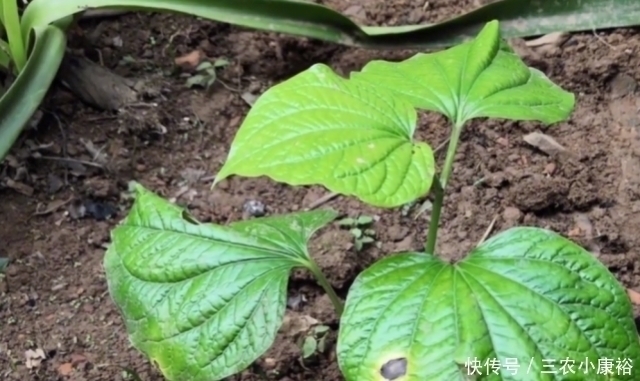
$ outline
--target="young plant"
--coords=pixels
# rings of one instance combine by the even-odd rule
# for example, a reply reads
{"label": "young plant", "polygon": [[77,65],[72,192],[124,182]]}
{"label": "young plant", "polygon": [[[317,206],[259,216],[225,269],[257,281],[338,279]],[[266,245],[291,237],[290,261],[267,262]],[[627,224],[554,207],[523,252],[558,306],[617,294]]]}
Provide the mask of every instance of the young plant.
{"label": "young plant", "polygon": [[368,226],[373,223],[373,218],[369,216],[361,215],[357,218],[345,218],[337,221],[338,226],[349,228],[349,231],[354,238],[354,244],[357,251],[361,251],[365,245],[370,244],[375,242],[375,231]]}
{"label": "young plant", "polygon": [[313,328],[304,338],[301,345],[301,353],[303,359],[308,359],[317,353],[324,353],[326,349],[326,339],[330,328],[325,325],[320,325]]}
{"label": "young plant", "polygon": [[202,62],[197,66],[195,74],[188,77],[186,81],[186,86],[190,88],[194,86],[199,86],[208,89],[214,84],[217,78],[217,74],[216,70],[226,66],[230,63],[226,60],[222,59],[218,59],[213,62],[207,61]]}
{"label": "young plant", "polygon": [[[269,90],[255,103],[238,132],[216,182],[232,175],[264,176],[293,185],[321,184],[332,191],[354,196],[374,206],[393,208],[434,192],[431,219],[424,251],[391,254],[360,273],[349,292],[343,314],[342,304],[307,251],[306,243],[312,233],[336,217],[333,211],[317,211],[248,220],[225,226],[196,223],[184,210],[138,186],[135,206],[122,225],[115,229],[104,261],[110,293],[122,312],[133,344],[157,363],[168,380],[218,381],[247,367],[272,344],[285,311],[287,278],[293,267],[309,268],[329,295],[341,319],[337,348],[338,363],[347,381],[504,380],[636,380],[632,367],[640,361],[640,347],[627,294],[610,272],[587,251],[550,230],[519,226],[502,232],[476,246],[465,259],[453,264],[436,256],[437,230],[446,187],[453,171],[454,155],[464,126],[473,118],[491,117],[554,123],[569,117],[575,97],[555,85],[540,71],[526,66],[500,38],[498,22],[489,22],[474,40],[437,53],[417,55],[400,63],[374,61],[345,80],[323,65],[316,65]],[[437,174],[433,150],[426,143],[413,141],[418,108],[446,114],[452,125],[450,143],[442,169]]]}

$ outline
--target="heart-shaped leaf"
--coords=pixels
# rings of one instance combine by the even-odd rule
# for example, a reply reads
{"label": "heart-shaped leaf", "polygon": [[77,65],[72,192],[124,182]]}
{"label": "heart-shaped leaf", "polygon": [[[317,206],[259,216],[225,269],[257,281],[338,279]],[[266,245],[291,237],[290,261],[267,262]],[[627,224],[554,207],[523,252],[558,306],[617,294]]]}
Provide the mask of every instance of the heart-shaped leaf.
{"label": "heart-shaped leaf", "polygon": [[245,221],[226,227],[196,222],[180,208],[138,186],[135,203],[128,217],[112,233],[112,243],[105,256],[104,262],[110,293],[124,318],[133,345],[154,360],[168,380],[212,381],[220,380],[244,369],[267,350],[272,343],[281,324],[286,304],[286,291],[289,273],[292,268],[308,266],[306,242],[313,233],[336,217],[334,211],[317,211]]}
{"label": "heart-shaped leaf", "polygon": [[487,24],[474,40],[437,53],[420,54],[400,63],[373,61],[366,65],[364,69],[351,75],[352,79],[369,82],[404,96],[416,107],[445,114],[457,126],[473,118],[490,117],[523,120],[535,120],[550,124],[566,119],[572,110],[575,102],[574,95],[563,90],[552,82],[539,70],[527,67],[517,55],[506,45],[501,42],[498,22],[494,21]]}
{"label": "heart-shaped leaf", "polygon": [[463,261],[452,265],[424,253],[405,253],[385,258],[361,273],[350,290],[340,328],[338,346],[339,365],[347,381],[387,381],[391,370],[403,381],[501,380],[506,381],[577,380],[637,380],[640,349],[630,302],[624,290],[608,270],[589,253],[570,241],[552,232],[534,228],[514,228],[495,236],[478,247]]}
{"label": "heart-shaped leaf", "polygon": [[318,64],[287,81],[275,86],[263,94],[253,106],[235,137],[226,163],[217,175],[216,182],[231,175],[251,177],[266,175],[275,180],[293,185],[321,184],[334,192],[355,196],[372,205],[383,207],[395,207],[413,200],[429,191],[435,168],[433,150],[426,144],[412,142],[417,116],[414,107],[408,102],[398,99],[368,83],[358,83],[341,78],[324,65]]}

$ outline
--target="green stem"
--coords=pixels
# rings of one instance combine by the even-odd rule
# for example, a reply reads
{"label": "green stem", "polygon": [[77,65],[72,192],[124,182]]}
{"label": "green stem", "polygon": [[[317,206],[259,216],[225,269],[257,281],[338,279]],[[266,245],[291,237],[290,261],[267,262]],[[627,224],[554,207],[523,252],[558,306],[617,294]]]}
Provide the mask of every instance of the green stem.
{"label": "green stem", "polygon": [[439,179],[434,175],[432,190],[434,193],[434,200],[431,214],[431,218],[425,246],[426,253],[435,254],[435,250],[439,223],[442,208],[444,200],[444,192],[453,168],[453,165],[458,144],[463,127],[463,124],[456,124],[453,128],[448,147],[444,165]]}
{"label": "green stem", "polygon": [[430,223],[428,231],[427,240],[425,247],[425,252],[431,254],[435,254],[435,248],[437,236],[439,221],[443,202],[444,198],[444,191],[440,183],[440,180],[434,175],[432,190],[434,194],[434,201],[431,214]]}
{"label": "green stem", "polygon": [[344,304],[339,297],[324,274],[317,265],[311,258],[307,266],[307,267],[312,273],[318,282],[325,291],[329,297],[335,309],[338,320],[342,316],[344,309]]}
{"label": "green stem", "polygon": [[448,147],[444,165],[440,177],[440,183],[443,190],[446,189],[447,184],[452,171],[456,152],[461,133],[463,129],[463,124],[456,124],[453,128]]}

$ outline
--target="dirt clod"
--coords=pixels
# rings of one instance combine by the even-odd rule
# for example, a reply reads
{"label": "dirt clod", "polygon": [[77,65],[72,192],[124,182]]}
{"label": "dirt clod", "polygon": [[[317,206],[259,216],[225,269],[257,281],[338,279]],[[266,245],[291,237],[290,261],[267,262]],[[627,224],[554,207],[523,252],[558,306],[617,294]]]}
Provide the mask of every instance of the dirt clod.
{"label": "dirt clod", "polygon": [[512,207],[506,207],[503,212],[503,218],[506,224],[510,226],[514,226],[522,221],[523,214],[518,208]]}

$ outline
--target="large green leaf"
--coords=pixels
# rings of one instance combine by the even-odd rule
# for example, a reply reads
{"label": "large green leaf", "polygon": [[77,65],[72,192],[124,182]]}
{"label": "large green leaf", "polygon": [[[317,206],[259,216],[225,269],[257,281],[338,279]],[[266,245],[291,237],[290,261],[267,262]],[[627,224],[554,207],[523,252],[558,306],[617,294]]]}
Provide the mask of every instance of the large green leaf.
{"label": "large green leaf", "polygon": [[110,294],[123,315],[133,345],[154,360],[169,381],[211,381],[220,380],[244,369],[268,349],[275,337],[285,311],[288,276],[291,268],[308,266],[306,242],[315,231],[335,218],[337,213],[330,211],[308,212],[241,222],[228,227],[198,223],[182,209],[138,186],[135,204],[126,219],[112,233],[112,243],[105,256],[104,263]]}
{"label": "large green leaf", "polygon": [[24,68],[27,59],[21,32],[20,18],[17,3],[17,1],[0,1],[0,8],[2,8],[2,23],[7,37],[10,54],[18,72]]}
{"label": "large green leaf", "polygon": [[567,0],[551,2],[541,2],[537,0],[505,0],[495,2],[437,24],[429,25],[411,25],[387,27],[367,27],[358,25],[348,18],[328,8],[309,1],[291,0],[60,0],[32,0],[28,7],[22,24],[25,41],[32,26],[44,26],[88,8],[108,7],[179,12],[252,28],[312,37],[346,45],[391,49],[410,48],[420,49],[450,46],[471,38],[488,22],[495,19],[500,20],[504,36],[508,38],[537,35],[559,31],[590,31],[594,29],[620,27],[637,25],[640,18],[640,4],[634,0]]}
{"label": "large green leaf", "polygon": [[[360,274],[349,292],[339,334],[338,349],[339,363],[347,381],[383,381],[381,370],[398,372],[406,360],[406,375],[397,381],[503,380],[508,381],[577,380],[638,380],[636,366],[640,363],[640,349],[630,302],[624,290],[607,269],[588,252],[557,234],[537,228],[514,228],[495,236],[478,247],[464,260],[452,265],[432,256],[420,253],[405,253],[385,258]],[[613,364],[613,374],[597,374],[608,361]],[[570,364],[574,361],[573,373],[563,363]]]}
{"label": "large green leaf", "polygon": [[555,32],[573,32],[636,26],[640,24],[640,3],[636,0],[572,0],[552,1],[530,0],[497,0],[464,14],[453,17],[437,24],[426,25],[413,25],[393,27],[362,27],[368,35],[383,34],[374,40],[377,46],[420,49],[448,47],[471,39],[490,21],[499,19],[503,37],[507,38],[537,36]]}
{"label": "large green leaf", "polygon": [[2,161],[21,132],[41,103],[55,77],[65,51],[66,39],[64,32],[53,25],[34,29],[35,45],[27,63],[7,92],[0,99],[0,161]]}
{"label": "large green leaf", "polygon": [[565,119],[569,116],[574,104],[574,95],[553,84],[542,72],[526,66],[517,55],[501,42],[498,22],[494,21],[487,24],[474,41],[468,42],[438,53],[420,54],[400,63],[373,61],[367,64],[362,71],[352,74],[353,79],[371,82],[378,86],[406,96],[412,104],[419,108],[441,112],[457,125],[461,125],[469,119],[480,117],[492,117],[525,120],[537,120],[550,124]]}
{"label": "large green leaf", "polygon": [[427,144],[412,142],[417,117],[415,109],[407,102],[391,97],[368,83],[358,83],[341,78],[324,65],[318,63],[306,71],[272,88],[263,94],[253,106],[235,137],[227,161],[218,174],[216,182],[231,175],[238,175],[251,177],[265,175],[279,181],[294,185],[322,184],[332,191],[355,196],[370,204],[383,207],[399,206],[428,192],[435,169],[433,151]]}

